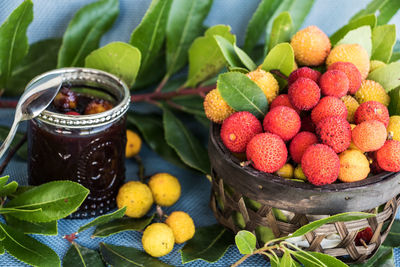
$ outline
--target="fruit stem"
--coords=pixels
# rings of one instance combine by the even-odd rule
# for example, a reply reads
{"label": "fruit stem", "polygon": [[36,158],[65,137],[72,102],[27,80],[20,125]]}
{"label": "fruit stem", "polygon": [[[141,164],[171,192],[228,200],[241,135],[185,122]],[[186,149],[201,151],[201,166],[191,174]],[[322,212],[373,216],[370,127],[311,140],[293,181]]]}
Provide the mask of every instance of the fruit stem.
{"label": "fruit stem", "polygon": [[0,166],[0,176],[4,171],[5,169],[8,165],[13,157],[16,153],[22,146],[27,140],[27,134],[25,133],[23,137],[17,144],[17,145],[10,149],[5,159]]}
{"label": "fruit stem", "polygon": [[250,160],[246,161],[240,162],[240,166],[242,167],[246,167],[250,165],[252,162],[253,161]]}
{"label": "fruit stem", "polygon": [[270,70],[270,73],[274,74],[287,81],[288,81],[288,77],[281,72],[281,71],[277,69],[272,69],[274,70]]}
{"label": "fruit stem", "polygon": [[138,165],[138,174],[139,180],[143,183],[145,183],[145,175],[144,177],[145,170],[144,165],[140,156],[139,155],[135,155],[134,158]]}
{"label": "fruit stem", "polygon": [[169,79],[169,75],[167,73],[167,76],[166,74],[160,83],[155,90],[155,92],[161,92],[161,90],[162,90]]}
{"label": "fruit stem", "polygon": [[159,215],[159,219],[161,222],[165,214],[164,213],[160,205],[156,205],[156,210],[158,217]]}

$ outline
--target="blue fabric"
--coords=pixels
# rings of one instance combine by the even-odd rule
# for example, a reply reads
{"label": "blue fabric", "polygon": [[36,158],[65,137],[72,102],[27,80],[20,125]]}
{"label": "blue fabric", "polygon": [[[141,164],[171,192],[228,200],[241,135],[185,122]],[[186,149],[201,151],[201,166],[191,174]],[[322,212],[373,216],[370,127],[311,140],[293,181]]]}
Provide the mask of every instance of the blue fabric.
{"label": "blue fabric", "polygon": [[[166,209],[167,214],[174,210],[182,210],[188,212],[193,218],[197,227],[214,224],[216,221],[209,207],[210,185],[207,179],[190,171],[181,169],[170,164],[159,157],[144,144],[140,154],[146,167],[146,176],[158,172],[168,172],[178,177],[182,185],[182,197],[173,207]],[[61,37],[74,13],[82,6],[95,0],[34,0],[34,20],[28,30],[28,37],[30,43],[46,38]],[[365,7],[370,0],[338,0],[334,1],[316,0],[312,9],[303,26],[317,25],[329,35],[346,23],[351,16],[360,9]],[[229,24],[237,35],[239,44],[243,42],[244,35],[247,23],[258,4],[260,0],[228,0],[215,0],[210,13],[205,22],[207,26],[218,24]],[[120,0],[120,14],[112,29],[102,38],[101,45],[114,41],[128,41],[132,31],[140,21],[151,1],[147,0]],[[137,232],[126,232],[106,238],[90,239],[93,229],[80,233],[77,242],[82,245],[94,249],[98,248],[98,242],[105,242],[117,245],[129,246],[141,249],[141,234]],[[68,242],[62,238],[64,235],[73,233],[82,225],[90,220],[60,220],[58,236],[34,236],[35,238],[53,248],[62,259],[69,246]],[[241,255],[233,245],[222,259],[213,264],[200,260],[189,263],[184,266],[228,266],[239,260]],[[4,172],[21,184],[27,184],[26,163],[18,159],[14,159]],[[23,0],[1,0],[0,5],[0,24],[20,4]],[[161,259],[167,263],[178,266],[182,265],[179,250],[183,245],[176,245],[172,253]],[[26,266],[6,253],[0,256],[0,266]],[[132,161],[127,159],[127,180],[136,180],[137,165]],[[241,266],[259,266],[268,264],[261,256],[253,256]],[[0,110],[0,125],[11,125],[12,110]],[[400,14],[397,14],[390,22],[397,24],[397,35],[400,36]],[[400,251],[396,249],[395,254],[396,266],[400,266]]]}

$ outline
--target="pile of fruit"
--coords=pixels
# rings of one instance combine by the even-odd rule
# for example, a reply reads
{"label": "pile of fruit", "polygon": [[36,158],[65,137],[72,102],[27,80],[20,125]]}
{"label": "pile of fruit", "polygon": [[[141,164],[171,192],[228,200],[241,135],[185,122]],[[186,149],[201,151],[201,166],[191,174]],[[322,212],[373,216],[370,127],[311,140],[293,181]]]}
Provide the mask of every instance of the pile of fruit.
{"label": "pile of fruit", "polygon": [[327,35],[314,25],[297,32],[292,38],[290,44],[294,52],[296,64],[303,67],[293,70],[282,87],[276,76],[260,68],[247,73],[247,77],[259,86],[268,100],[269,110],[265,117],[260,119],[244,109],[236,111],[223,99],[217,87],[208,93],[204,101],[204,107],[207,117],[215,123],[222,123],[220,134],[223,144],[239,159],[248,158],[242,165],[250,164],[257,170],[303,181],[307,181],[317,186],[332,184],[338,180],[342,182],[353,182],[363,180],[369,176],[383,171],[396,172],[400,171],[400,116],[390,116],[387,108],[391,99],[380,83],[367,79],[369,72],[386,64],[378,61],[370,61],[367,51],[360,44],[340,44],[331,49],[331,44]]}

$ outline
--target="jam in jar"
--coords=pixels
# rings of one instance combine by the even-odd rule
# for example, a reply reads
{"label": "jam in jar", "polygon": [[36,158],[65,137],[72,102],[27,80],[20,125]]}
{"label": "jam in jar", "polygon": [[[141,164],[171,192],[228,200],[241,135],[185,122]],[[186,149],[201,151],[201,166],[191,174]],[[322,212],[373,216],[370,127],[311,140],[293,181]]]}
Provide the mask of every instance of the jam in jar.
{"label": "jam in jar", "polygon": [[[81,68],[67,68],[54,71],[50,75],[63,74],[66,80],[52,104],[36,118],[30,121],[28,125],[28,166],[29,184],[36,185],[56,180],[70,180],[81,184],[91,191],[77,212],[71,215],[72,218],[85,218],[103,214],[115,207],[115,199],[118,189],[122,184],[125,178],[126,112],[129,106],[129,90],[119,79],[107,73],[96,70]],[[50,73],[46,73],[36,79],[41,79]]]}

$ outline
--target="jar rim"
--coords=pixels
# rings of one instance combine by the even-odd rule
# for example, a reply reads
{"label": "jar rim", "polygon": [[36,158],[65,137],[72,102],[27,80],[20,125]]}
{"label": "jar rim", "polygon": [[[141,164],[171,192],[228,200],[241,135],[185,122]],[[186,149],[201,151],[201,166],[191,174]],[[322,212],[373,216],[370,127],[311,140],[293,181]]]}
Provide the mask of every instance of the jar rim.
{"label": "jar rim", "polygon": [[70,68],[63,68],[50,71],[42,74],[36,77],[29,82],[25,90],[29,90],[33,84],[43,79],[49,78],[49,76],[58,75],[63,75],[64,77],[63,82],[90,82],[96,84],[106,90],[108,88],[103,88],[105,86],[113,87],[113,89],[118,90],[121,95],[119,103],[112,108],[103,112],[89,115],[70,115],[44,110],[36,119],[48,124],[59,127],[76,128],[88,128],[101,126],[114,121],[122,117],[126,113],[129,108],[130,100],[130,94],[129,89],[123,81],[114,75],[107,72],[89,68],[77,68],[74,67]]}

